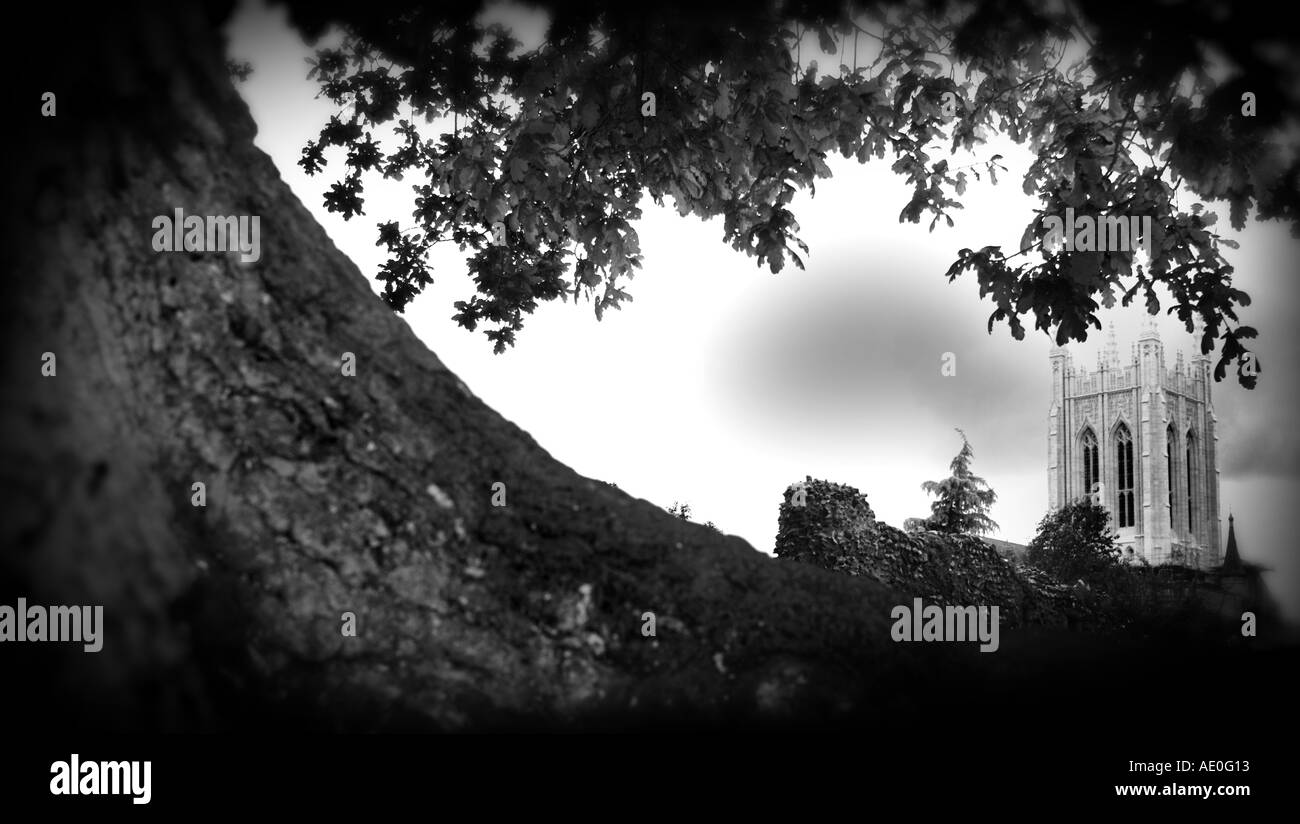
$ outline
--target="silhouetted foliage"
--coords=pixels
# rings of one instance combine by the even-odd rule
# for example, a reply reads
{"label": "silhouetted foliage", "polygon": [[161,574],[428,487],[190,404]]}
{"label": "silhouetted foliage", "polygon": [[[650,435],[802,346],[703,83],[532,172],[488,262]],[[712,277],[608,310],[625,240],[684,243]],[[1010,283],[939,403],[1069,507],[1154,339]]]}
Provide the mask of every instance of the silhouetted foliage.
{"label": "silhouetted foliage", "polygon": [[[345,171],[326,196],[327,207],[349,218],[363,211],[364,173],[399,179],[414,172],[415,225],[381,222],[378,238],[391,257],[378,274],[388,303],[399,312],[434,279],[426,258],[433,245],[448,240],[467,250],[477,294],[456,304],[455,320],[471,330],[484,322],[497,351],[505,350],[539,301],[586,294],[600,313],[631,299],[624,286],[642,262],[636,229],[643,195],[660,204],[670,196],[681,214],[722,218],[723,240],[776,272],[806,251],[790,208],[795,193],[830,175],[827,157],[887,158],[913,188],[898,220],[953,223],[970,179],[1008,171],[997,154],[957,166],[941,155],[977,151],[993,134],[1004,133],[1036,154],[1022,185],[1042,206],[1010,256],[997,245],[959,251],[947,277],[971,271],[995,307],[988,324],[1006,320],[1015,338],[1024,337],[1023,314],[1061,343],[1085,339],[1100,307],[1140,299],[1156,315],[1162,285],[1189,333],[1203,320],[1202,352],[1220,351],[1216,381],[1235,363],[1240,383],[1252,388],[1260,365],[1243,357],[1255,329],[1230,323],[1250,298],[1234,287],[1214,221],[1195,198],[1227,201],[1234,227],[1242,227],[1252,206],[1260,219],[1297,220],[1300,162],[1283,136],[1296,115],[1297,66],[1261,45],[1276,36],[1280,18],[1265,7],[1204,3],[1171,11],[1156,0],[1043,4],[1012,0],[969,7],[946,3],[713,4],[667,0],[653,4],[541,3],[551,16],[543,43],[526,51],[503,26],[482,22],[478,3],[293,4],[295,19],[311,36],[334,17],[345,21],[342,45],[319,52],[311,73],[340,111],[303,150],[303,169],[320,172],[329,147],[345,149]],[[1078,216],[1151,216],[1153,260],[1139,262],[1131,251],[1045,251],[1042,214],[1061,214],[1069,206]],[[1231,71],[1211,73],[1205,54],[1221,54]],[[654,95],[655,116],[646,115],[646,93]],[[1256,109],[1243,113],[1248,92]]]}
{"label": "silhouetted foliage", "polygon": [[[672,506],[668,507],[667,511],[671,514],[685,521],[691,522],[691,506],[687,503],[674,502]],[[715,532],[722,533],[711,520],[703,524],[703,525]]]}

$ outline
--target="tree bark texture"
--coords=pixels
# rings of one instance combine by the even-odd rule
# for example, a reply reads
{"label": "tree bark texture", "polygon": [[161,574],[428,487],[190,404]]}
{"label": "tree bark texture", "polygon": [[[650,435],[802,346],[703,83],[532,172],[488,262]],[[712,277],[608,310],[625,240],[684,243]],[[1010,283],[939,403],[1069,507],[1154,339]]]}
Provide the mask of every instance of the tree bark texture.
{"label": "tree bark texture", "polygon": [[[113,728],[208,729],[283,722],[333,729],[452,729],[678,718],[826,716],[858,711],[883,682],[875,663],[889,642],[888,606],[899,601],[879,584],[767,558],[739,539],[719,536],[567,468],[478,399],[377,297],[254,146],[255,125],[229,80],[212,10],[184,5],[123,8],[64,24],[43,76],[29,83],[58,93],[58,116],[38,119],[25,98],[14,150],[6,153],[11,258],[3,310],[3,603],[104,604],[106,633],[101,653],[52,644],[9,651],[30,676],[9,687],[31,700],[65,703],[73,717]],[[151,221],[178,208],[199,215],[260,215],[262,259],[249,265],[226,253],[154,252]],[[357,638],[341,635],[343,612],[356,613]],[[341,374],[342,353],[356,353],[356,377]],[[57,356],[56,377],[40,374],[45,351]],[[190,504],[195,482],[206,484],[206,508]],[[506,484],[508,506],[490,505],[496,482]],[[656,613],[656,637],[642,636],[644,612]]]}

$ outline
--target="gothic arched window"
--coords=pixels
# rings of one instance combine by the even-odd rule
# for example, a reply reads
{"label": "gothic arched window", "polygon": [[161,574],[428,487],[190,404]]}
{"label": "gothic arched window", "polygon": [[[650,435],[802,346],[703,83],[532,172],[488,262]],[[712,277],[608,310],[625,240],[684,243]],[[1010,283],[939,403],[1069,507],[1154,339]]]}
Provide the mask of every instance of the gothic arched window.
{"label": "gothic arched window", "polygon": [[1187,499],[1187,512],[1189,536],[1194,538],[1194,508],[1195,504],[1194,497],[1194,483],[1193,479],[1196,455],[1195,448],[1195,437],[1193,431],[1189,430],[1186,437],[1186,449]]}
{"label": "gothic arched window", "polygon": [[1084,490],[1091,500],[1096,491],[1095,486],[1100,482],[1099,467],[1099,452],[1097,439],[1092,431],[1088,428],[1081,437],[1083,460]]}
{"label": "gothic arched window", "polygon": [[1115,430],[1116,454],[1116,477],[1118,520],[1119,528],[1135,526],[1133,454],[1133,446],[1131,436],[1126,426],[1122,424]]}
{"label": "gothic arched window", "polygon": [[1175,486],[1175,479],[1174,460],[1177,453],[1174,431],[1172,425],[1167,428],[1166,456],[1168,489],[1168,498],[1171,530],[1176,525],[1175,514],[1175,498],[1174,494]]}

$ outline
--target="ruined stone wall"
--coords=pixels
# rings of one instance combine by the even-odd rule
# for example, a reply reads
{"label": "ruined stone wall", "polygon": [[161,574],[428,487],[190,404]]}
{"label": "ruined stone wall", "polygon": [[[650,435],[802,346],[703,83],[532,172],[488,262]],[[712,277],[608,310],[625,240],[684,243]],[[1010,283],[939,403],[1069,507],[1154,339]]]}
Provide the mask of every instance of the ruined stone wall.
{"label": "ruined stone wall", "polygon": [[1093,617],[1072,589],[1034,571],[1015,566],[979,538],[930,532],[907,533],[877,520],[865,496],[852,487],[809,478],[788,488],[780,508],[776,553],[779,558],[808,563],[853,575],[874,578],[897,592],[903,604],[919,596],[928,603],[999,606],[1003,625],[1009,627],[1023,624],[1072,625]]}

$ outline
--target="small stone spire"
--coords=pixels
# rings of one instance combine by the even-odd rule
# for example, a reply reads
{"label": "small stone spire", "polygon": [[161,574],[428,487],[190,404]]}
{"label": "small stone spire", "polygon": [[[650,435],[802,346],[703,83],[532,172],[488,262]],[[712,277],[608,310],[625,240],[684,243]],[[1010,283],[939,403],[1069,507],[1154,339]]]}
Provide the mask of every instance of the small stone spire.
{"label": "small stone spire", "polygon": [[1193,327],[1192,331],[1193,339],[1193,354],[1194,358],[1200,355],[1200,350],[1201,338],[1205,330],[1204,324],[1199,314],[1193,315]]}
{"label": "small stone spire", "polygon": [[1230,512],[1229,519],[1229,529],[1224,559],[1222,567],[1222,572],[1230,574],[1236,574],[1241,572],[1243,568],[1242,562],[1240,558],[1235,536],[1234,521],[1233,515]]}
{"label": "small stone spire", "polygon": [[1107,338],[1104,349],[1104,362],[1107,367],[1112,368],[1118,368],[1120,365],[1119,351],[1115,331],[1114,321],[1111,321],[1108,326]]}
{"label": "small stone spire", "polygon": [[1139,341],[1152,340],[1159,340],[1159,334],[1155,318],[1149,316],[1144,323],[1142,331],[1138,339]]}

